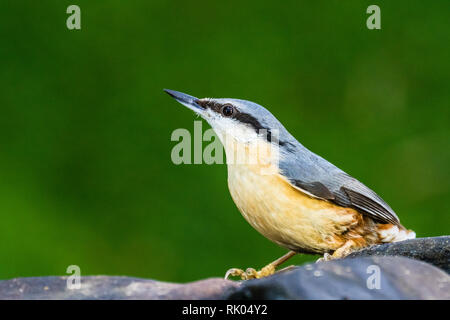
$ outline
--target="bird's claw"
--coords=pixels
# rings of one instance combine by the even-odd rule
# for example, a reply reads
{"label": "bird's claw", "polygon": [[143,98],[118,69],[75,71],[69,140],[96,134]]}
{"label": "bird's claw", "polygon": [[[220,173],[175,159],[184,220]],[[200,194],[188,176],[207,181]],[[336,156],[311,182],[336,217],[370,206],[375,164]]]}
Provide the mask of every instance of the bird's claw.
{"label": "bird's claw", "polygon": [[332,255],[328,253],[325,253],[323,257],[318,259],[316,262],[317,263],[321,262],[328,261],[332,260]]}
{"label": "bird's claw", "polygon": [[229,279],[230,275],[232,277],[240,277],[242,278],[245,273],[242,269],[234,268],[230,268],[226,273],[224,277],[224,279]]}
{"label": "bird's claw", "polygon": [[227,279],[231,276],[236,277],[240,277],[242,281],[243,280],[257,279],[265,277],[271,275],[275,272],[275,267],[270,264],[258,271],[253,268],[247,268],[245,271],[241,269],[236,268],[232,268],[227,271],[225,275],[225,279]]}

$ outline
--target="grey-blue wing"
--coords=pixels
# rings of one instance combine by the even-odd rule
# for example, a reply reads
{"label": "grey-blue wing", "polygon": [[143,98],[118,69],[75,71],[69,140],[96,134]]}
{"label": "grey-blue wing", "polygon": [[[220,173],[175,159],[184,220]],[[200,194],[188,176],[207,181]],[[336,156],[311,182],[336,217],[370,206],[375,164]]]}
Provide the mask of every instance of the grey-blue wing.
{"label": "grey-blue wing", "polygon": [[359,181],[319,156],[302,147],[296,151],[280,158],[280,164],[281,173],[289,180],[291,184],[315,197],[329,201],[343,207],[352,208],[363,214],[365,214],[382,223],[391,223],[396,225],[400,225],[399,219],[391,207],[374,192]]}

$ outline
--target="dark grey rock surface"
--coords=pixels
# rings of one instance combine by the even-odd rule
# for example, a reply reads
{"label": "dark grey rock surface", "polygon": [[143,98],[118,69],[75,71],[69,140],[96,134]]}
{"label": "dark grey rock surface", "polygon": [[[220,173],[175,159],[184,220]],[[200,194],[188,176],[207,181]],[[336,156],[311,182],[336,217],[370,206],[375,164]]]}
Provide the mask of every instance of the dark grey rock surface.
{"label": "dark grey rock surface", "polygon": [[233,288],[239,285],[239,283],[218,278],[207,279],[185,284],[178,284],[130,277],[110,276],[86,276],[81,278],[81,289],[68,289],[67,284],[67,277],[40,277],[20,278],[4,281],[0,281],[0,299],[20,299],[35,300],[50,299],[54,300],[69,299],[97,300],[138,299],[144,299],[148,300],[153,299],[191,299],[195,300],[200,299],[224,299],[227,289]]}
{"label": "dark grey rock surface", "polygon": [[[424,262],[402,257],[360,257],[310,264],[300,267],[265,278],[243,282],[240,287],[230,290],[228,299],[450,299],[450,276],[442,270]],[[376,272],[379,276],[379,282],[375,281]]]}
{"label": "dark grey rock surface", "polygon": [[389,243],[373,246],[357,252],[352,253],[349,257],[376,256],[403,256],[430,263],[444,270],[448,273],[450,273],[450,236],[443,236],[439,237],[434,237],[413,239],[394,243]]}
{"label": "dark grey rock surface", "polygon": [[[81,277],[81,289],[67,289],[67,277],[46,277],[22,278],[0,281],[0,299],[446,299],[450,299],[450,277],[448,273],[450,269],[450,236],[424,238],[374,246],[354,253],[345,259],[309,264],[280,272],[266,278],[242,282],[214,278],[183,284],[178,284],[138,278],[109,276],[91,276]],[[375,273],[379,274],[379,289],[375,277]]]}

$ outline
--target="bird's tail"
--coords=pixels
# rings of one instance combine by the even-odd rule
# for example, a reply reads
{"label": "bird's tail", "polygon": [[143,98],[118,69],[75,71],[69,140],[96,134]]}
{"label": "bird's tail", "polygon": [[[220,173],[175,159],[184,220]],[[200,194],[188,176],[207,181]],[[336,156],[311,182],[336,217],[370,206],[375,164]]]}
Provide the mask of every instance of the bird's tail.
{"label": "bird's tail", "polygon": [[408,230],[402,226],[399,227],[399,226],[391,224],[378,224],[378,232],[379,238],[381,242],[394,242],[417,238],[416,237],[416,233],[412,230]]}

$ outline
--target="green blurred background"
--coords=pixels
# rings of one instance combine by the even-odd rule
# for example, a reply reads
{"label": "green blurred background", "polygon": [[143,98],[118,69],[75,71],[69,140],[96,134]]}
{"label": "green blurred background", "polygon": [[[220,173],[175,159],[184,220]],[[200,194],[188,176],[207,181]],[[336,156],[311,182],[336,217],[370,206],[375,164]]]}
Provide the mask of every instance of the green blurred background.
{"label": "green blurred background", "polygon": [[[300,142],[362,181],[382,196],[397,212],[405,226],[414,229],[419,237],[449,234],[450,158],[449,138],[450,132],[450,1],[380,1],[382,30],[368,30],[366,9],[372,1],[245,1],[21,1],[3,0],[0,4],[1,37],[0,54],[0,278],[65,274],[68,265],[79,264],[82,274],[126,275],[172,281],[189,281],[212,276],[222,276],[229,267],[260,267],[286,252],[251,229],[238,212],[227,190],[225,165],[174,165],[171,161],[171,132],[178,127],[193,130],[194,114],[163,93],[165,87],[199,96],[230,97],[252,100],[269,108]],[[82,30],[72,32],[66,28],[66,9],[71,3],[81,6]],[[316,260],[317,256],[297,256],[292,263]]]}

